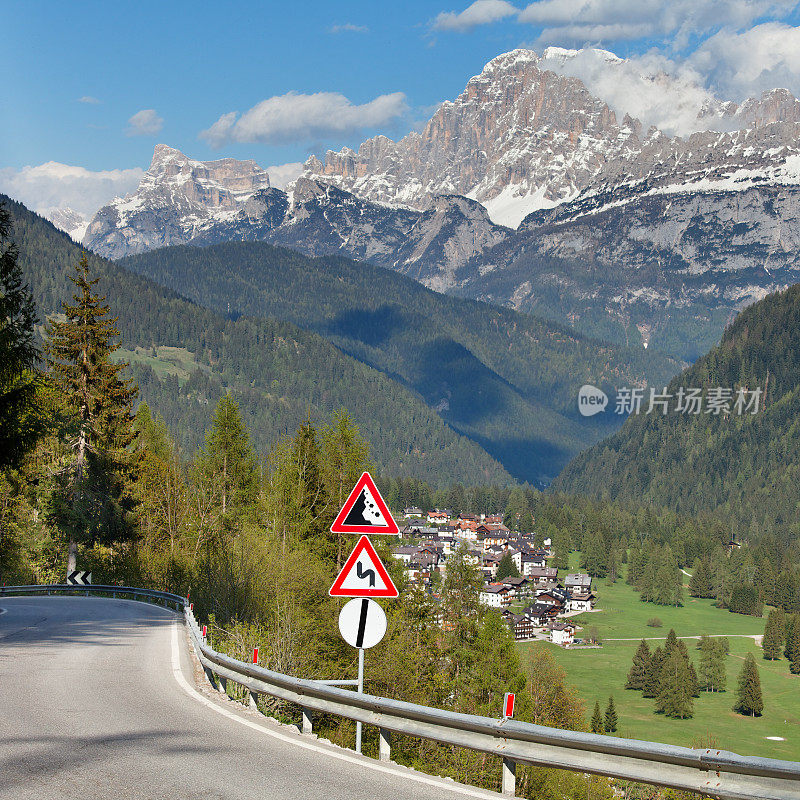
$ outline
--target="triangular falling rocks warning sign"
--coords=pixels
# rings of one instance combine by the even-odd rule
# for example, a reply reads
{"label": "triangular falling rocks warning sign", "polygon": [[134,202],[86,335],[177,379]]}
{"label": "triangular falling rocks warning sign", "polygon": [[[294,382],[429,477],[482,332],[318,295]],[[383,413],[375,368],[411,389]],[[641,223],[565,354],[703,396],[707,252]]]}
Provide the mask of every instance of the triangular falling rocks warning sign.
{"label": "triangular falling rocks warning sign", "polygon": [[364,472],[347,499],[332,526],[331,531],[335,533],[349,533],[399,535],[399,529],[388,508],[369,473]]}
{"label": "triangular falling rocks warning sign", "polygon": [[397,598],[400,594],[366,534],[362,535],[329,591],[331,597]]}

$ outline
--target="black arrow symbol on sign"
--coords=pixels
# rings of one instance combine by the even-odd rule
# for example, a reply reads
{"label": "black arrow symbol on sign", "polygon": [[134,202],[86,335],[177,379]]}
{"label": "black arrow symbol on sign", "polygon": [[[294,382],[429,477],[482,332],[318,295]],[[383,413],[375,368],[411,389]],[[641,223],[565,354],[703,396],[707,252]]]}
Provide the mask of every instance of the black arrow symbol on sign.
{"label": "black arrow symbol on sign", "polygon": [[375,571],[371,569],[362,569],[362,565],[361,562],[356,562],[356,569],[357,575],[359,579],[369,579],[369,583],[370,587],[375,587]]}

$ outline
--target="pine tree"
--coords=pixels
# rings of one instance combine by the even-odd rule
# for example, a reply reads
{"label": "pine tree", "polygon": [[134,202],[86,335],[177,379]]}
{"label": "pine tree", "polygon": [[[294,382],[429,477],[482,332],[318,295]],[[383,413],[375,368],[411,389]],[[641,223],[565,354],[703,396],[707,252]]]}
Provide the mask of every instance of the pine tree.
{"label": "pine tree", "polygon": [[607,575],[608,551],[605,541],[602,535],[599,531],[594,531],[587,536],[586,541],[586,546],[583,556],[583,565],[590,576],[597,577],[604,577]]}
{"label": "pine tree", "polygon": [[592,733],[602,734],[605,733],[603,715],[600,708],[599,701],[596,701],[590,724],[590,728]]}
{"label": "pine tree", "polygon": [[603,719],[604,732],[612,733],[617,731],[618,721],[618,716],[616,710],[613,696],[610,695]]}
{"label": "pine tree", "polygon": [[792,663],[800,660],[800,614],[795,614],[788,626],[788,631],[786,637],[786,642],[784,652],[787,659]]}
{"label": "pine tree", "polygon": [[11,225],[9,213],[0,205],[0,469],[17,466],[42,433],[42,421],[36,411],[35,395],[38,378],[34,370],[39,356],[34,337],[34,331],[37,320],[34,302],[30,290],[23,280],[22,271],[17,261],[18,255],[17,248],[11,240]]}
{"label": "pine tree", "polygon": [[707,562],[703,559],[698,559],[695,563],[693,573],[689,583],[689,594],[694,597],[707,598],[714,596],[714,582],[711,570]]}
{"label": "pine tree", "polygon": [[651,656],[646,640],[642,639],[633,658],[632,665],[628,675],[625,689],[641,690],[644,688],[648,673]]}
{"label": "pine tree", "polygon": [[496,576],[498,580],[508,577],[519,577],[520,574],[518,569],[509,550],[506,550],[498,563],[497,574]]}
{"label": "pine tree", "polygon": [[674,629],[670,629],[665,642],[664,649],[666,654],[668,655],[672,652],[678,648],[678,640]]}
{"label": "pine tree", "polygon": [[103,297],[93,291],[100,278],[91,278],[87,256],[84,254],[70,279],[77,288],[73,304],[61,303],[65,321],[48,323],[45,349],[51,377],[75,417],[74,457],[59,474],[59,484],[53,496],[51,516],[66,531],[69,541],[68,571],[75,569],[78,542],[117,541],[131,538],[136,534],[132,512],[134,501],[130,491],[135,474],[138,458],[130,451],[134,439],[132,405],[139,389],[132,380],[120,377],[127,364],[113,362],[111,356],[120,346],[113,341],[120,335]]}
{"label": "pine tree", "polygon": [[761,716],[763,709],[763,702],[759,675],[755,660],[750,652],[748,653],[738,679],[737,700],[734,710],[744,715],[755,716]]}
{"label": "pine tree", "polygon": [[653,652],[649,663],[643,689],[643,697],[654,698],[658,696],[661,686],[661,671],[666,659],[666,653],[661,647],[657,647]]}
{"label": "pine tree", "polygon": [[724,691],[726,687],[727,677],[724,662],[724,649],[720,642],[708,639],[701,652],[698,686],[705,691],[715,692]]}
{"label": "pine tree", "polygon": [[784,639],[784,613],[782,609],[774,608],[769,612],[762,641],[763,657],[766,660],[776,660],[780,658],[783,647]]}
{"label": "pine tree", "polygon": [[668,653],[660,673],[660,684],[656,699],[656,710],[670,717],[683,719],[693,717],[693,706],[690,682],[691,682],[689,667],[686,660],[676,647]]}
{"label": "pine tree", "polygon": [[[356,482],[364,471],[374,471],[374,466],[369,459],[369,445],[364,439],[346,411],[342,410],[334,414],[330,423],[322,428],[320,435],[320,453],[323,480],[332,513],[336,513],[343,505]],[[344,534],[337,534],[337,550],[336,563],[337,569],[342,567],[348,542]]]}
{"label": "pine tree", "polygon": [[220,399],[213,416],[212,427],[206,437],[206,443],[198,455],[197,467],[215,487],[217,501],[223,515],[242,509],[255,501],[258,493],[258,486],[255,455],[249,442],[249,435],[239,413],[239,406],[229,393]]}

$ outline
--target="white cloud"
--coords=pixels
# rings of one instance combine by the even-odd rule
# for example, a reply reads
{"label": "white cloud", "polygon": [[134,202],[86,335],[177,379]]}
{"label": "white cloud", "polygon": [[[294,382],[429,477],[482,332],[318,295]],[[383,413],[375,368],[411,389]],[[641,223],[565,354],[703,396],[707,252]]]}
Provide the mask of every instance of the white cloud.
{"label": "white cloud", "polygon": [[86,216],[91,216],[101,207],[117,196],[123,196],[135,190],[144,173],[144,169],[138,168],[91,171],[81,167],[50,161],[37,166],[26,166],[18,170],[11,168],[0,168],[0,191],[40,213],[55,207],[69,207]]}
{"label": "white cloud", "polygon": [[433,29],[462,32],[468,31],[479,25],[488,24],[518,14],[520,10],[505,0],[477,0],[461,12],[440,12],[431,23]]}
{"label": "white cloud", "polygon": [[[615,111],[620,123],[625,113],[640,120],[646,128],[653,125],[670,135],[685,135],[702,128],[704,123],[698,120],[698,115],[703,108],[716,102],[714,96],[703,84],[703,77],[689,65],[677,63],[656,51],[623,60],[606,51],[597,49],[567,50],[551,48],[545,50],[538,67],[580,79],[591,93],[602,100]],[[712,124],[708,118],[705,124]]]}
{"label": "white cloud", "polygon": [[739,101],[750,96],[757,96],[763,91],[774,88],[788,88],[795,96],[800,96],[800,28],[777,22],[771,22],[758,25],[744,32],[721,31],[705,41],[688,60],[695,69],[707,75],[711,85],[723,96]]}
{"label": "white cloud", "polygon": [[164,123],[164,119],[158,115],[154,109],[142,109],[128,119],[128,127],[126,131],[126,135],[131,136],[150,136],[155,135],[161,131]]}
{"label": "white cloud", "polygon": [[363,105],[354,105],[343,94],[326,92],[307,94],[291,92],[284,95],[275,96],[262,101],[239,117],[238,111],[224,114],[209,128],[201,132],[200,137],[213,147],[218,148],[228,143],[259,143],[275,145],[328,138],[332,136],[353,134],[360,130],[386,124],[407,111],[404,93],[397,93],[382,95]]}
{"label": "white cloud", "polygon": [[290,183],[300,176],[303,170],[303,164],[300,162],[294,162],[281,165],[270,166],[265,169],[268,173],[271,185],[282,190]]}
{"label": "white cloud", "polygon": [[98,98],[91,96],[83,96],[78,98],[78,102],[86,104],[99,104],[102,102]]}
{"label": "white cloud", "polygon": [[329,32],[335,34],[346,32],[362,33],[366,33],[370,30],[367,26],[354,24],[349,22],[342,24],[337,24],[330,27]]}
{"label": "white cloud", "polygon": [[669,3],[662,0],[537,0],[526,7],[519,15],[519,21],[545,27],[539,42],[578,43],[638,39],[646,37],[669,38],[671,46],[679,48],[684,46],[693,34],[705,34],[725,28],[739,30],[768,15],[786,13],[796,6],[798,0],[673,0]]}

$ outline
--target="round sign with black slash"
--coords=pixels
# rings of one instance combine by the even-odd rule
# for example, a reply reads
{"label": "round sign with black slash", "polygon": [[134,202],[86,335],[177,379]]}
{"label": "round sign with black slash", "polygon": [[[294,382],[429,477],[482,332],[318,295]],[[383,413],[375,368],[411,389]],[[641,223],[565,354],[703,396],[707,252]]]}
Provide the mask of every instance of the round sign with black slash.
{"label": "round sign with black slash", "polygon": [[339,629],[345,641],[350,645],[359,649],[368,649],[378,644],[384,637],[387,627],[387,621],[385,613],[378,603],[368,598],[355,598],[346,603],[339,614]]}

